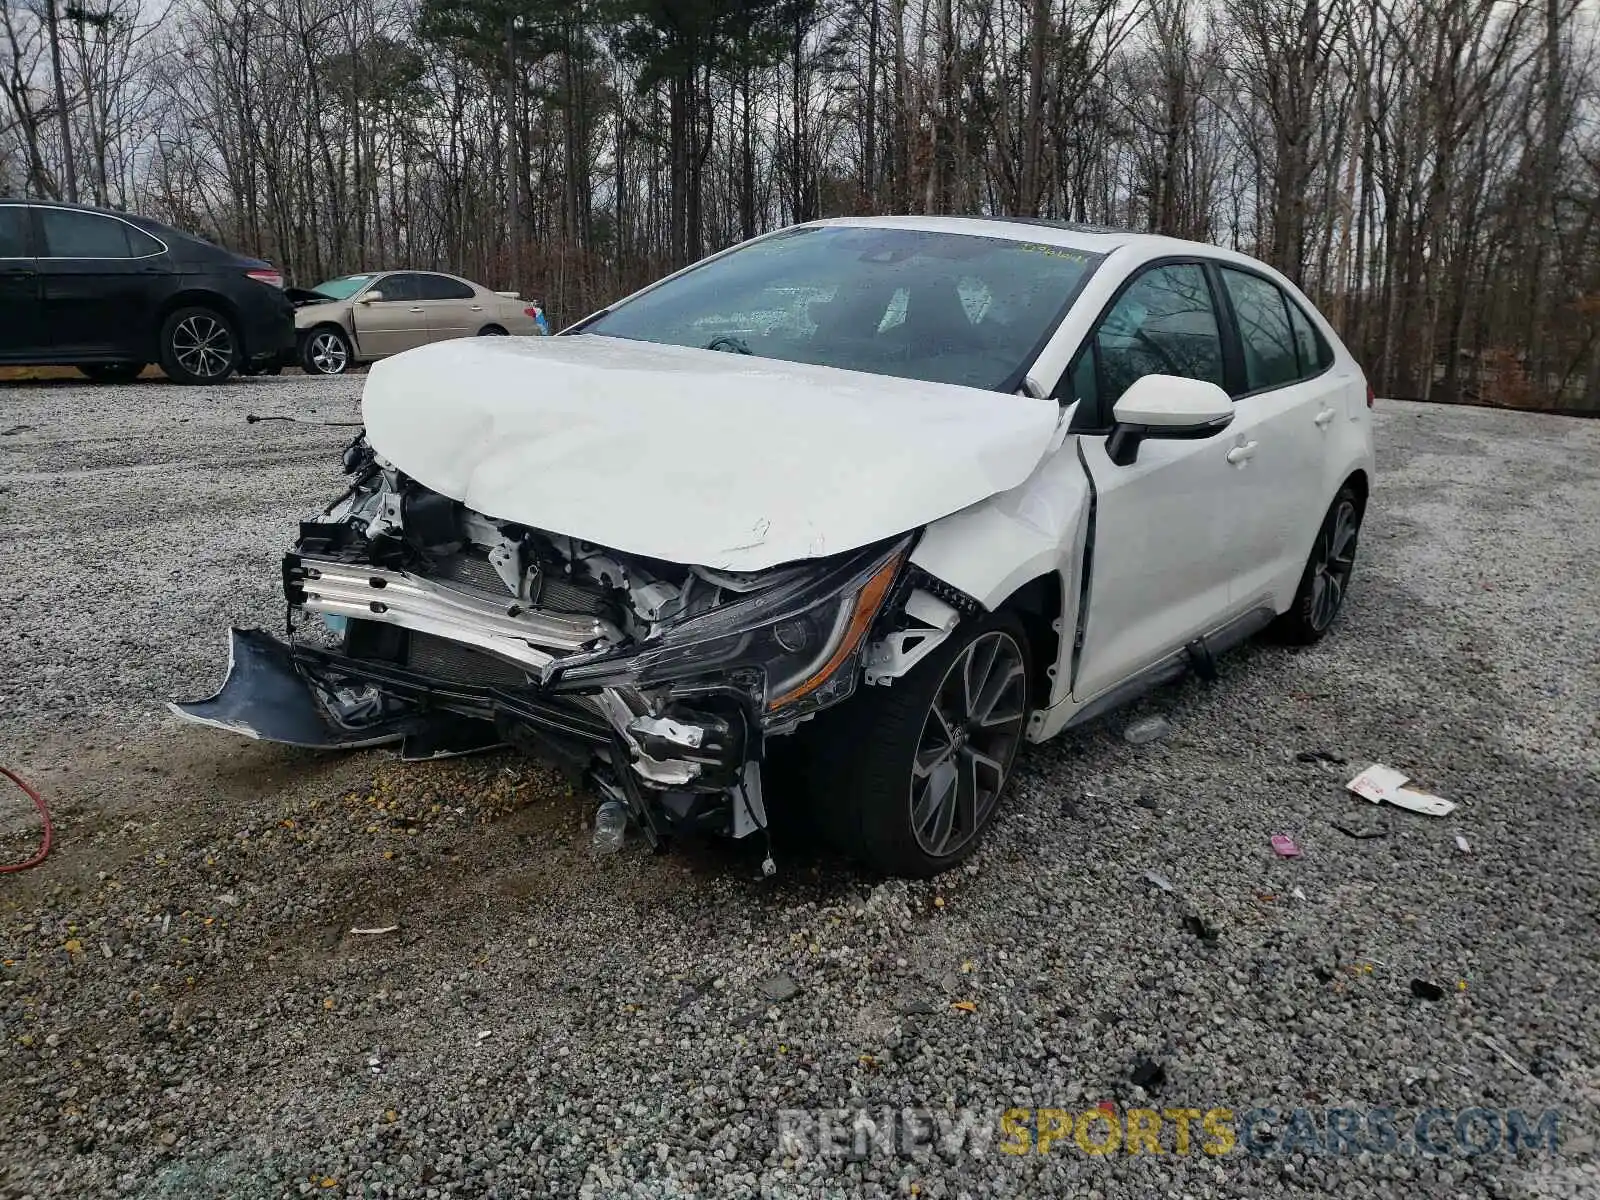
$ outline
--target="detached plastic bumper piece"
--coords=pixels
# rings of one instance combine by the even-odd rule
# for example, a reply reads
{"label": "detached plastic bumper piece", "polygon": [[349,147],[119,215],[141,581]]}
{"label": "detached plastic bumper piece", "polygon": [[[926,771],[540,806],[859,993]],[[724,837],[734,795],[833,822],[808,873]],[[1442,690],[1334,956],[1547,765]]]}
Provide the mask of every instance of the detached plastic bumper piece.
{"label": "detached plastic bumper piece", "polygon": [[357,680],[310,679],[297,665],[291,648],[262,630],[231,629],[229,672],[219,692],[199,701],[169,704],[169,709],[181,719],[255,739],[314,749],[350,749],[392,743],[419,729],[426,721],[409,706],[399,706],[373,684]]}

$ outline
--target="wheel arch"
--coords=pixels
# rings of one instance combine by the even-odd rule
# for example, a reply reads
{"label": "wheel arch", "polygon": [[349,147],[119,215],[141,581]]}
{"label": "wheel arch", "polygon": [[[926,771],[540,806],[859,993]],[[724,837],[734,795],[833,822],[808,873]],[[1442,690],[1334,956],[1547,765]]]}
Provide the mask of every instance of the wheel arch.
{"label": "wheel arch", "polygon": [[1346,477],[1340,486],[1340,491],[1345,487],[1350,487],[1355,491],[1360,509],[1363,514],[1368,502],[1370,491],[1370,479],[1365,469],[1357,468]]}
{"label": "wheel arch", "polygon": [[1059,571],[1052,570],[1028,580],[1005,598],[995,611],[1013,613],[1020,618],[1027,634],[1032,673],[1030,702],[1036,707],[1047,707],[1052,701],[1061,660],[1062,635],[1067,583]]}

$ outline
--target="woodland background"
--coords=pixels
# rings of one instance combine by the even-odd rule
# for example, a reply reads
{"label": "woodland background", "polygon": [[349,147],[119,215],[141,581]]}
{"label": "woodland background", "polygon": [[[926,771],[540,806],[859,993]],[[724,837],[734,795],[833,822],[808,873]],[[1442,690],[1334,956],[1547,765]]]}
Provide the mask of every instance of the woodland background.
{"label": "woodland background", "polygon": [[0,0],[0,194],[68,198],[140,211],[281,264],[303,286],[348,269],[439,266],[541,299],[559,325],[698,255],[786,223],[845,213],[999,213],[1067,219],[1221,242],[1260,256],[1300,283],[1335,322],[1383,395],[1600,412],[1600,3],[1592,0],[249,0]]}

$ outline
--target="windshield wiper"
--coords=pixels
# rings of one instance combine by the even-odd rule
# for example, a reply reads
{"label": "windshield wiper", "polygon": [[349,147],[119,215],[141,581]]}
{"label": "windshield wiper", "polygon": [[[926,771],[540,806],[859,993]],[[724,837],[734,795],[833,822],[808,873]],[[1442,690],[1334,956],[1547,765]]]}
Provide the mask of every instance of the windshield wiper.
{"label": "windshield wiper", "polygon": [[749,355],[754,353],[743,339],[730,335],[722,335],[713,339],[702,348],[712,350]]}

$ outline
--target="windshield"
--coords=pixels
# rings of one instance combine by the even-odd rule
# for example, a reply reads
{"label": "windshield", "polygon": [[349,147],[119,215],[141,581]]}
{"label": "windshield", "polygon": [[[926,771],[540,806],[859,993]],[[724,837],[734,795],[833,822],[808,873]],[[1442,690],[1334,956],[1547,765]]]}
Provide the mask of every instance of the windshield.
{"label": "windshield", "polygon": [[376,277],[372,272],[345,276],[319,283],[312,290],[334,299],[347,299],[363,288]]}
{"label": "windshield", "polygon": [[582,328],[581,332],[816,364],[872,373],[1006,391],[1013,390],[1101,257],[1074,249],[991,237],[891,228],[828,226],[785,231],[700,266],[610,311]]}

